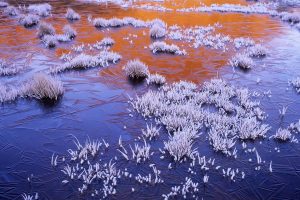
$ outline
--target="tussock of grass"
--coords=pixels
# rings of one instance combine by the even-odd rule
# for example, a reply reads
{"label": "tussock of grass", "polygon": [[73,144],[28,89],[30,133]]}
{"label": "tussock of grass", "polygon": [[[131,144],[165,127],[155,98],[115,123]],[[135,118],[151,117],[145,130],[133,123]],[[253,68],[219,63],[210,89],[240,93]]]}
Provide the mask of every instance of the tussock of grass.
{"label": "tussock of grass", "polygon": [[155,24],[150,28],[150,32],[149,32],[151,37],[154,38],[160,38],[165,37],[165,36],[167,32],[165,28],[160,26],[161,25]]}
{"label": "tussock of grass", "polygon": [[40,19],[37,15],[33,14],[27,14],[25,15],[21,15],[19,18],[19,23],[25,27],[31,27],[37,25],[39,23]]}
{"label": "tussock of grass", "polygon": [[19,15],[19,11],[16,7],[12,6],[9,6],[5,8],[4,11],[5,14],[11,16],[15,16]]}
{"label": "tussock of grass", "polygon": [[76,56],[65,63],[59,66],[54,67],[50,69],[51,74],[52,73],[58,73],[62,72],[66,70],[75,69],[83,69],[95,67],[105,67],[109,65],[110,63],[114,63],[118,62],[121,58],[122,57],[118,54],[114,52],[106,51],[101,51],[98,55],[92,56],[94,55],[89,55],[82,53]]}
{"label": "tussock of grass", "polygon": [[70,20],[79,20],[81,18],[79,14],[72,9],[70,8],[68,8],[66,13],[65,17]]}
{"label": "tussock of grass", "polygon": [[46,35],[42,37],[42,41],[47,48],[52,48],[56,47],[58,42],[57,41],[57,37],[54,35]]}
{"label": "tussock of grass", "polygon": [[256,3],[254,4],[249,5],[229,4],[213,4],[209,6],[205,6],[195,7],[189,8],[177,9],[178,12],[233,12],[250,14],[251,13],[265,14],[269,14],[273,11],[268,8],[268,7],[273,4]]}
{"label": "tussock of grass", "polygon": [[230,59],[229,64],[232,66],[236,67],[240,67],[242,69],[249,69],[254,67],[254,63],[253,61],[247,54],[243,53],[244,54],[239,53],[237,54]]}
{"label": "tussock of grass", "polygon": [[40,100],[47,99],[56,100],[64,93],[63,84],[57,79],[45,74],[40,73],[33,75],[33,79],[26,84],[24,90],[24,95],[32,97]]}
{"label": "tussock of grass", "polygon": [[21,84],[22,85],[17,88],[18,87],[10,87],[0,84],[0,102],[5,103],[3,102],[8,102],[16,100],[19,97],[31,97],[40,100],[52,100],[56,101],[64,93],[63,84],[57,79],[45,74],[39,73],[37,74],[36,74],[30,79],[25,83]]}
{"label": "tussock of grass", "polygon": [[166,24],[161,20],[157,19],[150,21],[143,21],[132,17],[118,18],[114,17],[109,19],[101,18],[90,19],[90,21],[94,26],[98,28],[117,27],[128,26],[130,25],[134,27],[151,27],[155,24],[158,25],[163,28],[166,28]]}
{"label": "tussock of grass", "polygon": [[300,14],[295,13],[281,12],[283,13],[279,13],[281,14],[279,15],[283,22],[284,21],[294,24],[295,24],[300,22]]}
{"label": "tussock of grass", "polygon": [[77,34],[76,30],[69,25],[65,25],[63,28],[63,30],[64,34],[70,38],[70,39],[74,39],[77,35]]}
{"label": "tussock of grass", "polygon": [[149,47],[152,52],[155,53],[167,53],[179,55],[185,55],[187,54],[185,50],[181,50],[177,45],[172,44],[170,45],[164,42],[157,41],[157,42],[152,43]]}
{"label": "tussock of grass", "polygon": [[0,76],[8,76],[18,74],[22,69],[23,71],[23,67],[19,67],[14,64],[10,64],[5,61],[0,59]]}
{"label": "tussock of grass", "polygon": [[161,75],[156,73],[157,74],[150,74],[147,78],[146,80],[148,85],[153,84],[160,86],[166,83],[166,79],[165,77]]}
{"label": "tussock of grass", "polygon": [[10,5],[6,2],[2,2],[1,0],[0,4],[0,8],[4,8],[9,6]]}
{"label": "tussock of grass", "polygon": [[273,138],[278,140],[285,141],[289,140],[293,137],[292,136],[291,132],[287,129],[285,129],[279,128],[275,134],[274,136],[273,134]]}
{"label": "tussock of grass", "polygon": [[253,46],[246,49],[246,54],[251,57],[264,57],[266,56],[268,51],[265,47],[260,44],[257,44]]}
{"label": "tussock of grass", "polygon": [[54,27],[50,24],[45,22],[41,22],[38,29],[38,34],[37,34],[39,38],[41,38],[45,36],[46,35],[55,35],[55,31]]}
{"label": "tussock of grass", "polygon": [[300,77],[295,77],[297,78],[292,79],[290,82],[291,85],[296,89],[297,93],[300,93]]}
{"label": "tussock of grass", "polygon": [[50,4],[46,3],[42,3],[44,4],[35,4],[29,5],[28,10],[30,12],[38,15],[42,17],[46,17],[50,15],[51,13],[52,8]]}
{"label": "tussock of grass", "polygon": [[137,59],[133,60],[131,60],[127,62],[127,63],[124,67],[125,74],[130,78],[133,79],[142,79],[148,77],[149,73],[148,66],[144,63]]}

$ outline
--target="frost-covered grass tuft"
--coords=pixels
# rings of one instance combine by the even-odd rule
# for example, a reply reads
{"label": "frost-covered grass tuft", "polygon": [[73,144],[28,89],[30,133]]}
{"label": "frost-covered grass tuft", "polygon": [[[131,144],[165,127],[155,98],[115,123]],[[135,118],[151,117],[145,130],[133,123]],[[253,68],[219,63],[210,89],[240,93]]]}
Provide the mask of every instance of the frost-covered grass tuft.
{"label": "frost-covered grass tuft", "polygon": [[0,8],[4,8],[9,6],[10,5],[6,2],[2,2],[1,0],[0,4]]}
{"label": "frost-covered grass tuft", "polygon": [[300,22],[300,14],[297,13],[293,13],[283,12],[281,13],[280,14],[280,18],[284,21],[288,22],[292,24],[295,24]]}
{"label": "frost-covered grass tuft", "polygon": [[92,23],[93,23],[94,26],[99,28],[103,27],[107,27],[109,23],[108,24],[108,20],[103,18],[95,18]]}
{"label": "frost-covered grass tuft", "polygon": [[63,30],[64,34],[70,38],[70,39],[74,39],[77,35],[77,34],[76,30],[69,25],[65,25],[63,28]]}
{"label": "frost-covered grass tuft", "polygon": [[151,37],[154,38],[160,38],[165,37],[165,36],[167,32],[165,28],[157,24],[155,24],[150,28],[150,32],[149,32]]}
{"label": "frost-covered grass tuft", "polygon": [[290,81],[290,84],[296,89],[297,93],[300,93],[300,77],[298,77],[294,78],[294,79]]}
{"label": "frost-covered grass tuft", "polygon": [[64,92],[63,86],[61,82],[57,79],[45,74],[39,73],[37,74],[36,74],[30,79],[25,83],[21,84],[21,86],[17,88],[18,87],[10,87],[0,84],[0,102],[7,102],[16,100],[19,97],[32,97],[41,100],[57,100]]}
{"label": "frost-covered grass tuft", "polygon": [[115,42],[112,38],[108,37],[103,38],[100,42],[100,45],[103,46],[111,46],[115,44]]}
{"label": "frost-covered grass tuft", "polygon": [[52,48],[56,47],[58,42],[57,41],[57,37],[54,35],[46,35],[42,37],[42,41],[46,47],[51,48]]}
{"label": "frost-covered grass tuft", "polygon": [[59,66],[56,66],[50,69],[51,74],[52,73],[58,73],[62,72],[66,70],[75,69],[83,69],[95,67],[103,67],[107,66],[111,63],[115,63],[119,61],[122,57],[120,55],[114,52],[108,51],[101,51],[98,55],[92,56],[94,55],[88,55],[83,53],[76,56],[65,63]]}
{"label": "frost-covered grass tuft", "polygon": [[70,20],[79,20],[81,18],[79,14],[72,9],[70,8],[68,8],[66,13],[65,17]]}
{"label": "frost-covered grass tuft", "polygon": [[32,79],[32,80],[27,83],[24,88],[24,94],[31,97],[42,100],[44,99],[57,100],[64,92],[63,86],[62,82],[57,79],[45,74],[39,73],[40,74],[35,74]]}
{"label": "frost-covered grass tuft", "polygon": [[292,137],[292,135],[288,129],[283,129],[279,128],[275,134],[274,136],[273,134],[274,139],[277,139],[282,141],[286,141],[291,139]]}
{"label": "frost-covered grass tuft", "polygon": [[13,87],[8,87],[4,85],[1,82],[0,84],[0,101],[1,103],[6,102],[14,101],[19,96],[20,92],[17,88]]}
{"label": "frost-covered grass tuft", "polygon": [[149,47],[153,53],[167,53],[179,55],[185,55],[187,54],[185,50],[181,50],[177,45],[172,44],[170,45],[164,42],[157,41],[157,42],[152,43]]}
{"label": "frost-covered grass tuft", "polygon": [[265,14],[269,14],[273,11],[268,8],[273,5],[272,4],[258,3],[248,5],[232,4],[227,3],[225,4],[213,4],[209,6],[192,7],[190,8],[177,9],[178,12],[233,12],[249,14],[252,13]]}
{"label": "frost-covered grass tuft", "polygon": [[234,42],[235,48],[238,48],[236,49],[243,47],[247,47],[255,45],[254,39],[253,41],[252,39],[243,37],[238,37],[240,38],[235,38],[233,42]]}
{"label": "frost-covered grass tuft", "polygon": [[99,50],[103,49],[105,47],[109,47],[115,44],[115,42],[112,38],[108,37],[103,38],[101,41],[97,41],[93,46],[93,48],[95,48]]}
{"label": "frost-covered grass tuft", "polygon": [[4,13],[7,15],[13,16],[17,16],[19,14],[19,10],[15,7],[13,6],[9,6],[5,8]]}
{"label": "frost-covered grass tuft", "polygon": [[239,67],[243,69],[248,69],[253,68],[254,64],[253,60],[247,55],[245,54],[241,54],[239,53],[237,54],[230,59],[229,63],[230,65],[235,67]]}
{"label": "frost-covered grass tuft", "polygon": [[14,64],[10,64],[5,61],[0,59],[0,76],[7,76],[14,75],[20,72],[23,68],[24,67],[19,67]]}
{"label": "frost-covered grass tuft", "polygon": [[22,196],[23,200],[34,200],[35,199],[33,195],[23,193],[21,196]]}
{"label": "frost-covered grass tuft", "polygon": [[19,23],[21,24],[25,27],[31,27],[37,25],[39,23],[40,19],[37,15],[33,14],[29,14],[25,15],[21,15],[19,18]]}
{"label": "frost-covered grass tuft", "polygon": [[125,25],[127,24],[125,24],[123,19],[119,19],[119,18],[114,17],[108,20],[108,26],[113,27],[120,27]]}
{"label": "frost-covered grass tuft", "polygon": [[52,8],[50,4],[46,3],[42,3],[44,4],[35,4],[29,5],[28,10],[33,13],[43,17],[46,17],[50,15],[51,13]]}
{"label": "frost-covered grass tuft", "polygon": [[266,56],[268,51],[265,47],[260,44],[256,44],[258,45],[255,45],[246,49],[246,52],[248,56],[253,57],[262,57]]}
{"label": "frost-covered grass tuft", "polygon": [[127,62],[128,63],[124,66],[124,70],[127,76],[132,79],[138,79],[143,78],[141,79],[148,77],[149,73],[148,66],[144,63],[137,59],[133,60],[131,60]]}
{"label": "frost-covered grass tuft", "polygon": [[164,84],[166,83],[166,79],[165,77],[161,75],[156,73],[157,74],[150,74],[147,78],[146,80],[148,85],[152,84],[159,85],[159,86]]}
{"label": "frost-covered grass tuft", "polygon": [[196,131],[192,130],[186,130],[193,132],[192,134],[189,132],[183,131],[175,132],[173,137],[171,135],[169,141],[165,142],[164,143],[164,147],[174,159],[176,161],[180,161],[185,157],[187,157],[192,158],[196,151],[193,149],[192,148],[193,138],[194,140],[196,136],[197,137]]}
{"label": "frost-covered grass tuft", "polygon": [[151,140],[156,137],[159,136],[160,127],[153,126],[151,123],[150,127],[147,123],[147,127],[146,130],[142,130],[143,135],[148,139]]}
{"label": "frost-covered grass tuft", "polygon": [[37,34],[39,38],[41,38],[45,36],[46,35],[55,35],[55,31],[54,27],[50,24],[45,22],[41,22],[38,29],[38,34]]}
{"label": "frost-covered grass tuft", "polygon": [[158,90],[150,90],[143,95],[137,97],[132,103],[135,110],[140,113],[146,118],[154,118],[157,123],[164,125],[167,130],[171,135],[169,141],[165,142],[165,148],[177,161],[185,157],[189,157],[193,156],[193,141],[198,135],[198,131],[204,126],[209,139],[210,143],[215,151],[220,151],[225,154],[235,156],[236,151],[232,151],[236,143],[237,139],[255,139],[261,137],[265,137],[267,132],[270,128],[270,126],[261,122],[264,118],[263,111],[259,108],[259,102],[251,100],[251,93],[245,88],[237,88],[228,84],[224,81],[220,79],[212,79],[211,81],[203,83],[203,86],[198,86],[193,83],[184,81],[176,82],[170,85],[164,85]]}

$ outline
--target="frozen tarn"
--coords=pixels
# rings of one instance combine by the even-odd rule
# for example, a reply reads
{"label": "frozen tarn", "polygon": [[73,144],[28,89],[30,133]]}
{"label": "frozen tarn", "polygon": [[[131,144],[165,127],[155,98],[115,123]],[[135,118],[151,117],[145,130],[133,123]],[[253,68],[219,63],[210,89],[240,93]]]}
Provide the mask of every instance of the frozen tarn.
{"label": "frozen tarn", "polygon": [[123,68],[125,72],[126,75],[131,79],[143,79],[147,77],[148,77],[149,73],[148,66],[144,63],[139,60],[140,59],[134,59],[136,60],[131,60],[127,62],[127,63]]}
{"label": "frozen tarn", "polygon": [[271,4],[260,3],[257,3],[249,5],[229,4],[213,4],[209,6],[205,6],[205,5],[199,7],[185,8],[175,10],[178,12],[233,12],[250,14],[252,13],[265,14],[269,14],[273,12],[273,8],[275,7],[275,4],[269,3]]}
{"label": "frozen tarn", "polygon": [[79,14],[72,9],[70,8],[68,8],[65,16],[68,20],[74,20],[72,21],[76,20],[79,20],[81,18]]}
{"label": "frozen tarn", "polygon": [[170,45],[164,42],[158,41],[153,43],[149,46],[150,49],[154,54],[159,53],[168,53],[178,55],[185,55],[187,54],[185,50],[181,50],[177,45],[173,44]]}
{"label": "frozen tarn", "polygon": [[28,6],[28,11],[32,13],[36,14],[40,16],[45,17],[49,16],[51,13],[52,8],[50,4],[46,3],[42,3],[44,4],[33,4]]}
{"label": "frozen tarn", "polygon": [[100,54],[94,55],[89,55],[82,53],[72,58],[72,59],[61,65],[50,68],[50,72],[53,73],[59,73],[67,70],[76,69],[83,69],[95,67],[104,67],[109,66],[110,63],[116,63],[121,59],[120,55],[114,52],[110,51],[105,51],[105,50],[98,53]]}
{"label": "frozen tarn", "polygon": [[5,85],[2,83],[0,83],[0,103],[9,102],[11,102],[17,99],[20,93],[19,89],[15,87],[9,87]]}
{"label": "frozen tarn", "polygon": [[0,59],[0,76],[9,76],[17,74],[21,71],[22,71],[24,67],[16,66],[18,65],[8,63],[4,60]]}

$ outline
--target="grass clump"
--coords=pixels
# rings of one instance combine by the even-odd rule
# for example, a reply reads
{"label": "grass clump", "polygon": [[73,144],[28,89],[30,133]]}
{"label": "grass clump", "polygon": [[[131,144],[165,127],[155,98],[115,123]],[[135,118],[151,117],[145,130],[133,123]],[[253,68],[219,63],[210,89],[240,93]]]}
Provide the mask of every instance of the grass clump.
{"label": "grass clump", "polygon": [[131,79],[143,79],[147,77],[148,77],[149,73],[148,66],[144,63],[139,60],[140,59],[134,59],[136,60],[131,60],[127,62],[128,63],[124,66],[124,70],[127,76]]}
{"label": "grass clump", "polygon": [[72,9],[70,8],[68,8],[65,16],[68,20],[73,20],[71,21],[78,20],[81,18],[79,14]]}

